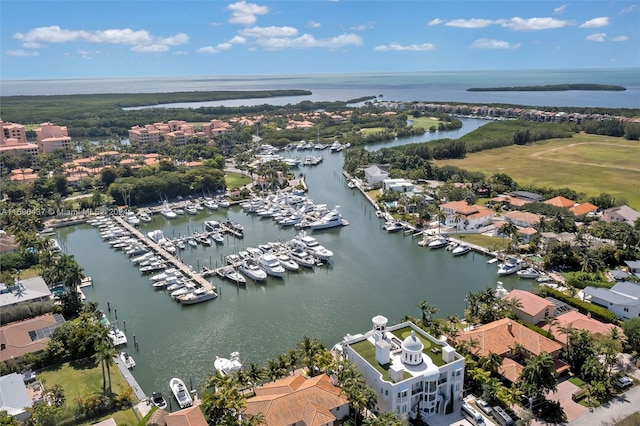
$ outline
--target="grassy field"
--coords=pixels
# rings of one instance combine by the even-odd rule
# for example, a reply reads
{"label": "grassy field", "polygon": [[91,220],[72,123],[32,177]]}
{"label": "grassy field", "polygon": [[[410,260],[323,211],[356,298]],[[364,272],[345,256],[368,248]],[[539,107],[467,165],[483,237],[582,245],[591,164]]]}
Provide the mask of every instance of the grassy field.
{"label": "grassy field", "polygon": [[407,118],[413,122],[413,127],[416,128],[420,127],[426,129],[424,130],[428,130],[433,126],[438,127],[440,123],[445,123],[441,121],[434,117],[416,117],[410,116]]}
{"label": "grassy field", "polygon": [[503,238],[495,237],[488,236],[480,234],[457,234],[453,233],[449,234],[452,238],[464,241],[470,244],[472,244],[486,248],[490,250],[501,250],[507,248],[507,240]]}
{"label": "grassy field", "polygon": [[[84,423],[74,423],[75,399],[79,396],[85,396],[92,393],[102,393],[102,372],[100,364],[90,363],[67,363],[47,369],[38,373],[37,380],[42,381],[46,388],[58,383],[64,389],[66,400],[63,406],[63,416],[61,423],[70,424],[85,424],[89,425],[112,417],[116,420],[116,424],[134,425],[138,423],[138,419],[132,408],[111,413],[98,419],[93,419]],[[114,364],[111,368],[111,375],[112,389],[114,393],[120,394],[130,387]]]}
{"label": "grassy field", "polygon": [[245,185],[251,182],[250,178],[237,173],[231,172],[225,172],[225,181],[228,188],[240,188]]}
{"label": "grassy field", "polygon": [[640,143],[619,138],[593,135],[578,134],[569,139],[555,139],[544,141],[528,146],[510,146],[469,154],[463,160],[443,160],[434,162],[437,166],[452,165],[469,170],[480,171],[488,175],[496,173],[506,173],[519,183],[554,188],[567,187],[590,196],[596,196],[602,193],[607,193],[617,198],[625,199],[628,205],[636,209],[640,208]]}

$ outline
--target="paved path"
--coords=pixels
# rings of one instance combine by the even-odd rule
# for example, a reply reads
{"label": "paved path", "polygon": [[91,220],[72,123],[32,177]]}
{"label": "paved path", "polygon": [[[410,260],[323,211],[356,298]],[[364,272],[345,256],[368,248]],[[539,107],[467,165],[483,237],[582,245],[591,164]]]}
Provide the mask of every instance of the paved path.
{"label": "paved path", "polygon": [[127,381],[131,387],[136,397],[140,400],[148,398],[137,382],[131,371],[125,366],[123,361],[122,361],[119,356],[113,358],[115,363],[118,367],[123,376]]}
{"label": "paved path", "polygon": [[588,412],[570,423],[571,426],[593,426],[608,425],[614,421],[622,419],[636,412],[640,412],[640,386],[636,386],[615,398],[608,403],[595,409],[591,412]]}

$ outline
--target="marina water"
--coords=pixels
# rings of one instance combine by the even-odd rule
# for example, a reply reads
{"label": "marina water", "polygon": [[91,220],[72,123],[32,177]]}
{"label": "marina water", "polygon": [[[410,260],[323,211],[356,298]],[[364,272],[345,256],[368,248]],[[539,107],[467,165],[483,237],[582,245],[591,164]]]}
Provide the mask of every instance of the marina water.
{"label": "marina water", "polygon": [[[181,377],[188,386],[200,388],[207,373],[212,372],[215,356],[228,357],[231,352],[239,351],[244,365],[254,362],[264,365],[268,359],[285,352],[306,336],[317,338],[329,348],[347,333],[364,332],[370,328],[372,317],[381,313],[397,324],[405,315],[420,316],[418,302],[425,300],[439,308],[438,318],[453,314],[463,315],[466,294],[494,286],[498,280],[496,264],[488,264],[486,256],[470,253],[459,258],[444,250],[430,250],[417,245],[418,240],[399,233],[390,234],[382,229],[382,222],[376,218],[372,207],[358,191],[348,188],[342,174],[343,154],[324,150],[324,162],[317,166],[300,168],[310,189],[308,194],[315,202],[341,206],[342,215],[350,222],[349,226],[313,232],[318,241],[334,252],[332,263],[311,271],[289,272],[283,280],[268,278],[264,285],[247,281],[246,289],[212,277],[220,296],[212,301],[186,307],[173,301],[165,291],[153,289],[147,275],[142,275],[123,253],[113,249],[101,239],[97,230],[87,224],[59,229],[57,236],[66,252],[73,255],[93,279],[94,285],[84,289],[88,301],[97,301],[119,328],[125,330],[129,341],[127,349],[136,360],[134,375],[148,396],[157,390],[169,394],[168,383],[172,377]],[[170,221],[159,215],[140,227],[143,232],[161,228],[168,238],[184,236],[203,229],[203,221],[233,219],[246,227],[244,240],[228,236],[223,245],[182,250],[178,256],[195,268],[221,266],[224,256],[269,241],[286,241],[296,234],[295,229],[280,229],[273,221],[244,213],[239,206],[212,212],[205,210],[194,216],[186,215]],[[463,130],[425,135],[420,140],[446,137],[457,138],[486,122],[465,118]],[[514,277],[500,277],[506,288],[529,288],[530,283]],[[418,142],[414,138],[395,140],[394,144]],[[140,349],[134,348],[134,335]],[[289,155],[306,155],[292,151]]]}

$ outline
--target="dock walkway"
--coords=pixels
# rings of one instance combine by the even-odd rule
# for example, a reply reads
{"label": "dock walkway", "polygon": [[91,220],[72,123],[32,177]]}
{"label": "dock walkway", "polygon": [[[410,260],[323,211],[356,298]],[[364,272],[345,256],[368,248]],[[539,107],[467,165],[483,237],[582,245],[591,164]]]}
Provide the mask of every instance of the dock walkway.
{"label": "dock walkway", "polygon": [[186,265],[184,263],[160,246],[152,241],[146,236],[132,225],[127,222],[123,217],[117,216],[113,218],[124,228],[125,228],[152,249],[156,253],[164,258],[169,263],[182,272],[186,276],[202,287],[208,290],[216,290],[216,287],[203,276]]}
{"label": "dock walkway", "polygon": [[113,358],[114,362],[118,367],[122,375],[131,387],[136,397],[141,401],[147,398],[147,397],[130,370],[125,366],[119,355]]}

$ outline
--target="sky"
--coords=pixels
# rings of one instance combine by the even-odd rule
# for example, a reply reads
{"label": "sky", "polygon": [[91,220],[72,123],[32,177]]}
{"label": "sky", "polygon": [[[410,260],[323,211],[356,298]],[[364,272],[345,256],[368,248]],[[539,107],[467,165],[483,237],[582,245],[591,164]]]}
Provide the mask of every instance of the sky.
{"label": "sky", "polygon": [[477,1],[327,0],[252,1],[179,1],[173,0],[59,1],[0,0],[0,79],[5,80],[106,77],[312,74],[544,69],[640,67],[640,2],[596,0],[562,1],[531,0]]}

